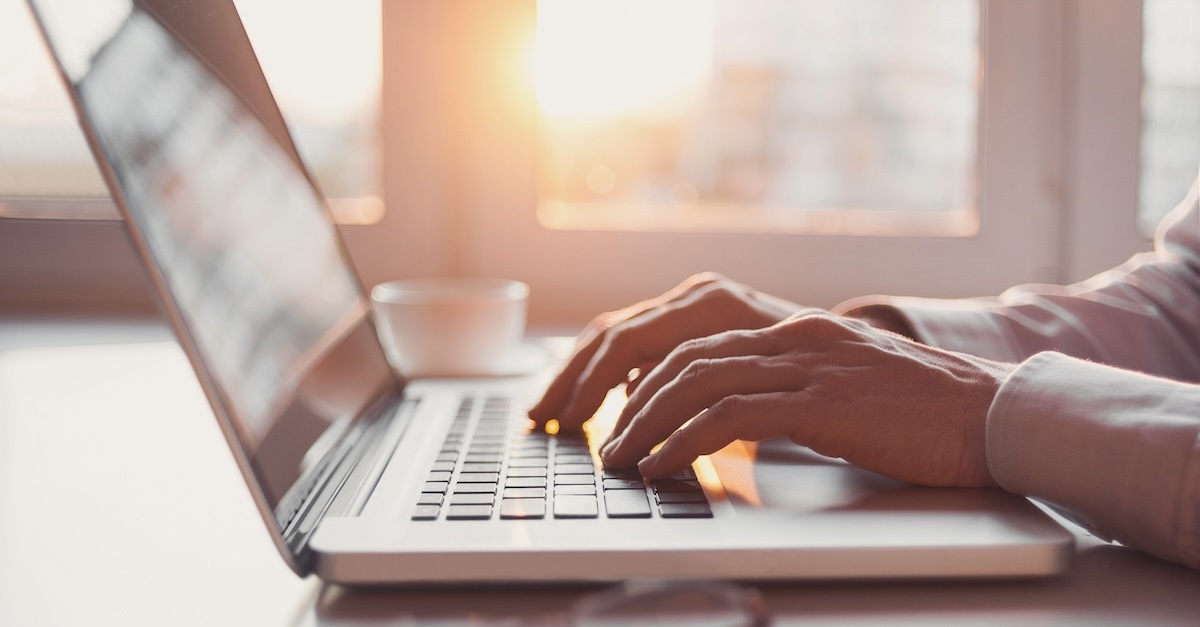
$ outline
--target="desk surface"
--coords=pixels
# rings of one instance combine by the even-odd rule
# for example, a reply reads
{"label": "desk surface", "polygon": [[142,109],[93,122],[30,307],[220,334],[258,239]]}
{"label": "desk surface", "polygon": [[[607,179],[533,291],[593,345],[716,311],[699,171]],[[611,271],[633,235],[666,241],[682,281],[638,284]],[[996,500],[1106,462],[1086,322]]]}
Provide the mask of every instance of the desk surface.
{"label": "desk surface", "polygon": [[[154,321],[43,320],[0,318],[0,625],[272,625],[515,624],[561,612],[596,588],[487,588],[350,590],[294,577],[276,553],[186,361],[167,330]],[[1193,624],[1200,620],[1200,573],[1103,543],[1079,531],[1076,562],[1065,576],[1045,581],[779,584],[759,586],[777,624],[962,624]]]}

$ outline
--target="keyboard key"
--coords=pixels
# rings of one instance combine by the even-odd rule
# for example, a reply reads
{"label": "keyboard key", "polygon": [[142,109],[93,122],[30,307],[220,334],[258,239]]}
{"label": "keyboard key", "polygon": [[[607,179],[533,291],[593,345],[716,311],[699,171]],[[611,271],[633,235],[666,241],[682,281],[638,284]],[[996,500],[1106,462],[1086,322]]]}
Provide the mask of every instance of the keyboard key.
{"label": "keyboard key", "polygon": [[596,495],[596,489],[594,484],[589,484],[587,485],[559,485],[554,487],[554,493],[556,497],[560,495]]}
{"label": "keyboard key", "polygon": [[431,471],[439,472],[444,471],[448,472],[453,471],[455,465],[453,461],[437,461],[432,464]]}
{"label": "keyboard key", "polygon": [[590,464],[557,464],[555,467],[555,475],[593,475],[596,469]]}
{"label": "keyboard key", "polygon": [[520,498],[537,498],[544,499],[546,496],[546,489],[543,487],[506,487],[503,496],[505,499]]}
{"label": "keyboard key", "polygon": [[702,491],[700,484],[696,481],[668,479],[666,480],[659,480],[651,482],[654,488],[657,492],[677,492]]}
{"label": "keyboard key", "polygon": [[436,461],[443,462],[443,461],[454,462],[457,460],[458,456],[457,452],[442,452],[437,456]]}
{"label": "keyboard key", "polygon": [[499,473],[500,469],[500,463],[468,463],[463,463],[462,471],[465,473]]}
{"label": "keyboard key", "polygon": [[557,496],[554,500],[554,518],[594,518],[598,517],[598,505],[594,496]]}
{"label": "keyboard key", "polygon": [[446,516],[447,520],[485,520],[491,517],[492,505],[451,505],[447,507],[447,512]]}
{"label": "keyboard key", "polygon": [[475,473],[466,472],[458,474],[458,483],[495,483],[499,481],[499,474],[496,472],[481,472]]}
{"label": "keyboard key", "polygon": [[644,484],[640,478],[636,479],[628,479],[606,478],[603,481],[603,486],[605,490],[644,490]]}
{"label": "keyboard key", "polygon": [[417,502],[420,505],[432,505],[436,506],[441,504],[443,496],[441,493],[423,493],[419,495]]}
{"label": "keyboard key", "polygon": [[657,499],[659,503],[706,503],[707,499],[703,492],[697,491],[691,491],[689,492],[661,492],[657,494]]}
{"label": "keyboard key", "polygon": [[469,454],[463,459],[467,463],[499,463],[503,461],[503,455],[499,453],[477,453],[473,454]]}
{"label": "keyboard key", "polygon": [[546,485],[546,481],[545,477],[514,477],[510,476],[505,482],[506,487],[518,488],[531,487],[540,487],[544,488]]}
{"label": "keyboard key", "polygon": [[545,468],[548,464],[548,459],[544,456],[539,457],[519,458],[510,459],[509,466],[511,468],[529,468],[536,467]]}
{"label": "keyboard key", "polygon": [[554,481],[556,486],[559,485],[594,485],[596,479],[591,475],[556,475]]}
{"label": "keyboard key", "polygon": [[426,482],[422,488],[422,492],[427,493],[445,493],[448,487],[448,482]]}
{"label": "keyboard key", "polygon": [[497,483],[455,483],[453,490],[456,494],[474,493],[483,493],[494,494],[497,490]]}
{"label": "keyboard key", "polygon": [[547,477],[547,469],[543,467],[541,468],[514,468],[510,467],[507,472],[507,477]]}
{"label": "keyboard key", "polygon": [[632,468],[611,468],[605,467],[603,470],[603,477],[606,479],[636,479],[640,482],[642,478],[636,467]]}
{"label": "keyboard key", "polygon": [[504,499],[501,504],[500,515],[501,519],[539,519],[544,518],[546,511],[546,502],[542,499],[532,499],[522,498],[520,499]]}
{"label": "keyboard key", "polygon": [[445,482],[449,481],[451,473],[446,471],[436,471],[430,473],[426,481],[435,482]]}
{"label": "keyboard key", "polygon": [[440,509],[437,505],[417,505],[414,509],[412,520],[437,520]]}
{"label": "keyboard key", "polygon": [[590,455],[564,455],[560,453],[556,458],[556,464],[586,464],[590,466],[593,462],[593,461]]}
{"label": "keyboard key", "polygon": [[618,489],[606,491],[604,497],[607,514],[610,518],[647,518],[651,516],[651,509],[644,490],[622,490]]}
{"label": "keyboard key", "polygon": [[494,494],[490,493],[455,493],[450,498],[450,506],[461,505],[492,505],[494,501]]}
{"label": "keyboard key", "polygon": [[666,504],[660,504],[660,512],[663,518],[711,518],[713,515],[708,503],[668,503]]}
{"label": "keyboard key", "polygon": [[541,447],[521,448],[515,450],[510,454],[514,459],[525,458],[536,458],[534,457],[546,458],[548,454],[548,449],[544,446]]}

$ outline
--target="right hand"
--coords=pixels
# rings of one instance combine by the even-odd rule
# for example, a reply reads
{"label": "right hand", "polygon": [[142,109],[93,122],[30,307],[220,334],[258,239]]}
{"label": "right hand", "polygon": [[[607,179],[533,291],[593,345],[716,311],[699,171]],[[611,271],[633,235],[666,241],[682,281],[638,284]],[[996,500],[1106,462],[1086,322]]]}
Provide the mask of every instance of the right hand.
{"label": "right hand", "polygon": [[[543,397],[528,413],[539,428],[555,418],[561,429],[576,430],[598,410],[609,390],[625,382],[636,388],[640,376],[647,373],[682,342],[731,330],[764,328],[777,323],[801,309],[799,305],[757,291],[715,273],[704,273],[692,277],[660,296],[617,311],[595,317],[579,337],[573,355],[548,387]],[[636,369],[641,375],[630,376]]]}

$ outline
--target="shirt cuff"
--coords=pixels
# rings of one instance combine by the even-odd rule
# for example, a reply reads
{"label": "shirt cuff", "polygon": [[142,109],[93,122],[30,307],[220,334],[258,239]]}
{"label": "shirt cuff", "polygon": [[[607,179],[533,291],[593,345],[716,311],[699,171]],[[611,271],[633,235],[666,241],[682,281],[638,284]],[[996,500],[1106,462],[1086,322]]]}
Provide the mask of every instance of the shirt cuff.
{"label": "shirt cuff", "polygon": [[990,408],[987,421],[986,442],[988,466],[994,479],[1006,490],[1044,500],[1104,539],[1115,539],[1127,545],[1170,560],[1200,568],[1200,414],[1200,387],[1095,364],[1054,353],[1041,353],[1027,360],[1004,382]]}

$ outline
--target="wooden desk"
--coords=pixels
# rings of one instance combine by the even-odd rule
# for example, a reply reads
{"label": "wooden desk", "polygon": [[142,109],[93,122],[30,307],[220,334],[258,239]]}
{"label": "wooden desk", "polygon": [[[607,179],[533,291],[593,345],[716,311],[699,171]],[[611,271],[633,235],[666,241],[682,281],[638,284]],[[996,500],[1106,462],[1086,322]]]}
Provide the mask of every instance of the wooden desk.
{"label": "wooden desk", "polygon": [[[348,590],[294,577],[277,555],[188,366],[168,331],[155,321],[41,320],[0,318],[0,625],[304,625],[487,624],[491,620],[538,617],[563,610],[596,588],[464,588],[421,590]],[[1200,574],[1079,534],[1079,547],[1073,568],[1062,578],[1020,582],[832,583],[759,586],[778,624],[965,624],[1200,624]]]}

